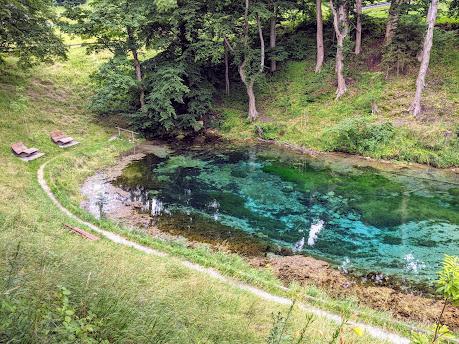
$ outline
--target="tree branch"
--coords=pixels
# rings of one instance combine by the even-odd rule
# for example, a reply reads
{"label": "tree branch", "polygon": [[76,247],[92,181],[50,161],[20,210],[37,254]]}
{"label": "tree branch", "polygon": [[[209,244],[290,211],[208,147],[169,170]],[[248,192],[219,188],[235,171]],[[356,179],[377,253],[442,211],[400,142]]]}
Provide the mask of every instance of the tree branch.
{"label": "tree branch", "polygon": [[234,49],[230,43],[226,36],[224,36],[224,42],[231,52],[234,53]]}

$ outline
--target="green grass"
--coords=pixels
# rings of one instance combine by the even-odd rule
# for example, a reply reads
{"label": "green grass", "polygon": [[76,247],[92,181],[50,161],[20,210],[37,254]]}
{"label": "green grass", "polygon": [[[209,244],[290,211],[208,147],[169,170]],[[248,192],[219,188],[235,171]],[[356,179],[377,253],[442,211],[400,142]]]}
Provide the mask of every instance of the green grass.
{"label": "green grass", "polygon": [[105,143],[95,147],[91,147],[77,155],[71,153],[62,155],[51,161],[47,168],[46,178],[51,188],[62,204],[80,217],[110,231],[118,233],[144,245],[167,252],[175,256],[184,258],[204,266],[214,268],[227,275],[256,286],[279,295],[289,296],[293,293],[298,299],[338,313],[348,314],[355,320],[364,320],[370,323],[407,334],[409,329],[405,324],[397,322],[387,313],[375,311],[363,306],[354,298],[335,299],[328,296],[326,292],[312,286],[301,288],[293,286],[290,293],[285,291],[281,288],[281,282],[267,269],[253,269],[240,255],[212,250],[206,245],[189,248],[181,240],[169,242],[156,239],[148,235],[144,231],[124,227],[111,221],[103,219],[98,220],[78,206],[82,200],[79,188],[84,179],[99,169],[115,161],[116,153],[112,148],[112,144]]}
{"label": "green grass", "polygon": [[[95,119],[86,109],[87,100],[91,93],[87,77],[102,60],[97,56],[86,56],[80,48],[70,50],[69,61],[57,63],[51,66],[40,66],[26,73],[15,68],[12,62],[0,74],[0,162],[2,169],[0,176],[0,329],[0,342],[36,343],[89,342],[91,337],[99,341],[141,343],[148,341],[179,343],[263,343],[272,325],[271,315],[286,308],[259,299],[250,294],[225,285],[206,276],[185,269],[173,256],[166,258],[149,256],[104,240],[90,242],[68,233],[63,227],[64,223],[78,225],[58,211],[40,188],[36,180],[36,171],[43,162],[54,157],[46,176],[61,201],[81,216],[85,216],[76,206],[79,200],[77,194],[79,182],[98,168],[112,163],[118,154],[133,146],[124,139],[106,143],[112,132]],[[209,266],[217,267],[229,274],[272,290],[280,283],[269,272],[250,269],[240,257],[216,252],[203,248],[192,250],[179,245],[156,241],[108,222],[99,224],[140,241]],[[46,156],[26,164],[11,154],[9,144],[19,140],[41,149]],[[80,145],[64,152],[50,142],[49,132],[54,129],[62,129],[80,141]],[[336,325],[320,319],[306,333],[311,342],[319,342],[331,337]],[[295,309],[287,333],[299,333],[304,323],[304,313]],[[378,343],[375,339],[358,336],[347,326],[343,334],[347,343]]]}
{"label": "green grass", "polygon": [[[364,36],[363,55],[358,58],[352,56],[347,60],[349,82],[347,94],[337,102],[334,98],[335,82],[333,59],[329,58],[323,71],[319,74],[314,73],[314,59],[315,53],[311,50],[306,61],[294,61],[284,64],[278,73],[259,82],[257,92],[257,105],[265,120],[258,123],[249,123],[246,119],[245,95],[239,85],[235,86],[232,96],[224,98],[217,108],[222,116],[220,129],[224,136],[233,139],[250,139],[256,136],[255,126],[263,127],[266,138],[299,145],[320,151],[339,150],[344,149],[336,141],[336,133],[349,118],[359,121],[365,121],[371,128],[378,124],[389,123],[394,127],[395,135],[390,141],[350,153],[379,158],[421,163],[441,167],[459,166],[459,141],[457,135],[459,124],[459,47],[451,46],[434,48],[427,85],[423,95],[424,114],[422,119],[416,120],[407,112],[414,93],[417,68],[412,68],[408,74],[386,78],[385,70],[379,64],[370,68],[366,65],[376,48],[371,47],[374,42]],[[373,101],[378,107],[379,111],[378,115],[371,116],[371,108]]]}

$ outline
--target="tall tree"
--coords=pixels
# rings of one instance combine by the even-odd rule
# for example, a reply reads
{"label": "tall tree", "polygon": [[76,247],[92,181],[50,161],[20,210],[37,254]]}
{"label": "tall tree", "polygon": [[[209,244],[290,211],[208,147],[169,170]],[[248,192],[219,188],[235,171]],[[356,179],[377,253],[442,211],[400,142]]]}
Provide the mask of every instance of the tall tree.
{"label": "tall tree", "polygon": [[346,0],[339,0],[334,3],[333,0],[330,0],[330,7],[332,11],[333,17],[333,22],[335,33],[337,39],[336,50],[336,58],[335,69],[337,78],[337,82],[336,99],[339,99],[347,90],[347,88],[344,73],[344,48],[345,40],[348,35],[349,31],[348,16],[348,9]]}
{"label": "tall tree", "polygon": [[355,6],[356,26],[355,49],[355,51],[354,51],[356,55],[359,55],[361,51],[362,28],[361,18],[362,10],[362,0],[355,0]]}
{"label": "tall tree", "polygon": [[438,8],[438,4],[439,0],[432,0],[427,14],[427,28],[424,40],[423,48],[420,67],[416,83],[416,89],[415,96],[410,108],[410,112],[417,118],[421,113],[421,103],[422,93],[425,86],[425,80],[429,65],[431,50],[433,42],[433,33],[437,15]]}
{"label": "tall tree", "polygon": [[57,21],[52,8],[52,0],[5,0],[0,2],[0,54],[13,54],[19,58],[19,63],[23,66],[30,66],[43,61],[49,62],[56,58],[65,58],[66,54],[66,49],[62,41],[55,33],[52,23]]}
{"label": "tall tree", "polygon": [[[272,12],[272,15],[270,19],[270,48],[272,52],[276,47],[276,42],[277,34],[276,30],[277,20],[277,6],[276,2],[272,1],[271,0],[269,4]],[[271,59],[270,70],[271,72],[275,72],[277,68],[276,61],[274,54],[272,54]]]}
{"label": "tall tree", "polygon": [[388,19],[386,24],[384,44],[387,45],[391,44],[398,26],[400,18],[401,11],[402,9],[402,5],[406,3],[407,0],[391,0],[389,11]]}
{"label": "tall tree", "polygon": [[323,28],[322,5],[322,0],[316,0],[316,63],[315,72],[320,72],[322,68],[324,61],[324,49]]}
{"label": "tall tree", "polygon": [[229,67],[229,48],[226,41],[224,39],[223,45],[224,43],[224,54],[225,74],[225,91],[226,95],[230,95],[230,86]]}
{"label": "tall tree", "polygon": [[138,85],[138,102],[141,109],[145,106],[145,89],[142,66],[139,56],[139,50],[145,48],[146,41],[143,36],[143,29],[147,22],[147,18],[155,11],[155,2],[139,0],[93,0],[89,6],[80,6],[68,8],[66,14],[69,18],[75,21],[63,27],[69,32],[89,38],[95,38],[96,41],[87,46],[88,51],[110,50],[115,56],[124,55],[131,55],[133,71]]}
{"label": "tall tree", "polygon": [[[249,0],[245,0],[245,5],[243,9],[242,20],[242,28],[238,29],[236,26],[233,31],[235,45],[234,48],[226,35],[225,40],[229,48],[235,55],[238,65],[238,69],[241,80],[245,87],[248,98],[248,119],[252,121],[256,120],[259,114],[256,105],[256,99],[254,89],[254,85],[257,78],[263,73],[265,66],[265,44],[262,27],[262,19],[268,19],[271,15],[264,6],[264,2],[257,2],[251,5]],[[233,21],[237,23],[240,18],[237,14],[233,14]],[[253,47],[257,42],[259,46],[255,48]]]}

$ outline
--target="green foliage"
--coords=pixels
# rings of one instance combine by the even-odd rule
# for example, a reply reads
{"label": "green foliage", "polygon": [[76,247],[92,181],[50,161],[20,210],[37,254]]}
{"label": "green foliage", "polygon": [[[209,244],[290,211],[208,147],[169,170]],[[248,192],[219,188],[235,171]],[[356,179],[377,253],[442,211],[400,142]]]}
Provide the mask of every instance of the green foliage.
{"label": "green foliage", "polygon": [[214,89],[212,85],[203,75],[201,65],[190,62],[186,65],[177,60],[169,61],[165,52],[145,62],[146,69],[145,76],[147,98],[146,107],[133,115],[134,125],[148,135],[161,136],[168,136],[199,131],[203,125],[203,116],[209,112],[213,96]]}
{"label": "green foliage", "polygon": [[338,151],[356,154],[363,154],[369,152],[374,152],[378,147],[387,143],[395,136],[395,130],[393,126],[390,122],[385,122],[380,124],[376,123],[372,123],[372,117],[353,117],[342,121],[335,126],[328,130],[326,134],[329,138],[327,149],[331,151]]}
{"label": "green foliage", "polygon": [[436,58],[441,61],[444,57],[444,52],[449,49],[459,48],[459,37],[456,31],[448,31],[441,29],[435,29],[433,39],[433,43],[434,47],[431,53],[431,57],[434,62]]}
{"label": "green foliage", "polygon": [[102,324],[101,320],[97,319],[96,315],[90,311],[83,317],[78,316],[74,307],[70,303],[69,296],[70,298],[71,292],[65,287],[60,286],[59,295],[61,304],[54,312],[49,314],[49,320],[55,327],[47,333],[52,336],[61,343],[71,343],[80,342],[90,344],[100,343],[103,344],[109,343],[109,340],[98,340],[94,335]]}
{"label": "green foliage", "polygon": [[283,58],[279,61],[283,61],[287,59],[296,60],[302,60],[306,58],[308,53],[308,50],[311,51],[308,47],[310,43],[310,40],[307,33],[303,31],[298,31],[293,34],[286,37],[284,41],[280,41],[283,47],[284,55],[282,55]]}
{"label": "green foliage", "polygon": [[[41,62],[50,62],[57,58],[66,58],[66,49],[63,43],[54,31],[52,23],[56,21],[52,7],[52,1],[48,0],[7,0],[0,3],[0,54],[11,54],[18,57],[19,64],[24,67],[30,67]],[[0,62],[4,61],[0,55]]]}
{"label": "green foliage", "polygon": [[433,334],[415,333],[412,336],[412,340],[413,344],[434,344],[449,343],[450,339],[454,338],[454,335],[447,326],[443,325],[442,320],[443,313],[448,304],[457,305],[459,304],[459,257],[445,255],[442,268],[438,273],[439,277],[437,283],[437,293],[443,297],[444,301],[444,306],[435,326],[432,329]]}
{"label": "green foliage", "polygon": [[266,344],[281,344],[285,343],[294,344],[308,343],[305,341],[305,335],[306,331],[310,326],[315,319],[312,314],[308,314],[305,319],[303,327],[298,336],[292,335],[289,330],[289,321],[291,320],[292,312],[295,306],[295,302],[293,302],[285,315],[280,312],[273,314],[273,324],[270,331],[269,335],[266,340]]}
{"label": "green foliage", "polygon": [[256,131],[259,136],[264,139],[269,140],[273,140],[277,138],[282,136],[285,132],[285,127],[286,126],[281,123],[273,123],[267,122],[269,123],[259,123],[256,128]]}
{"label": "green foliage", "polygon": [[184,71],[183,66],[172,63],[165,63],[147,73],[146,79],[148,90],[152,89],[147,96],[147,103],[144,111],[140,112],[136,115],[136,119],[139,123],[138,127],[144,130],[151,130],[154,132],[160,129],[166,132],[174,129],[174,123],[176,119],[176,109],[184,104],[184,96],[189,92],[189,88],[184,84]]}
{"label": "green foliage", "polygon": [[137,94],[137,83],[134,76],[134,72],[132,66],[132,62],[122,55],[117,55],[101,66],[98,71],[93,74],[91,78],[93,83],[95,92],[91,100],[90,109],[99,114],[124,113],[130,113],[135,111],[133,100]]}
{"label": "green foliage", "polygon": [[392,42],[385,50],[383,54],[383,65],[386,71],[386,75],[393,74],[398,75],[402,73],[406,73],[410,67],[414,66],[417,62],[417,55],[422,47],[424,32],[424,27],[418,23],[422,22],[419,17],[413,20],[410,16],[410,20],[400,23],[400,26],[396,32]]}
{"label": "green foliage", "polygon": [[454,305],[459,304],[459,257],[445,255],[442,269],[439,273],[438,287],[437,292],[443,296],[446,300]]}
{"label": "green foliage", "polygon": [[[451,332],[447,326],[443,325],[439,327],[438,332],[439,337],[434,341],[431,335],[428,335],[424,333],[412,333],[411,338],[411,344],[442,344],[451,343],[451,339],[454,339],[454,335]],[[431,330],[429,331],[434,331],[437,329],[434,327],[429,329]]]}

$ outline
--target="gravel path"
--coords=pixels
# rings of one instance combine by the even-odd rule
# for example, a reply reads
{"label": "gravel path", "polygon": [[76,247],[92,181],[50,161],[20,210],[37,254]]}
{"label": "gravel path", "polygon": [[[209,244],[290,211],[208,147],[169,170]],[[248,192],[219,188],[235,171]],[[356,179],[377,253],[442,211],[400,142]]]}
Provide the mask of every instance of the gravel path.
{"label": "gravel path", "polygon": [[[43,190],[60,211],[70,218],[89,228],[109,240],[118,244],[124,245],[154,256],[165,257],[169,256],[168,254],[139,244],[132,241],[128,240],[117,234],[107,231],[79,218],[71,212],[60,203],[52,192],[45,180],[44,175],[45,168],[51,159],[40,166],[37,172],[37,179],[39,184]],[[220,281],[225,284],[251,293],[262,299],[279,304],[286,305],[292,305],[292,300],[288,298],[275,295],[260,289],[227,277],[213,269],[204,267],[186,260],[180,260],[181,264],[186,267],[197,272],[201,273]],[[369,336],[395,344],[410,344],[409,339],[387,331],[383,329],[358,322],[348,321],[349,325],[363,329]],[[337,323],[341,323],[342,317],[336,314],[302,303],[297,303],[298,306],[306,312],[311,313],[315,315]]]}

